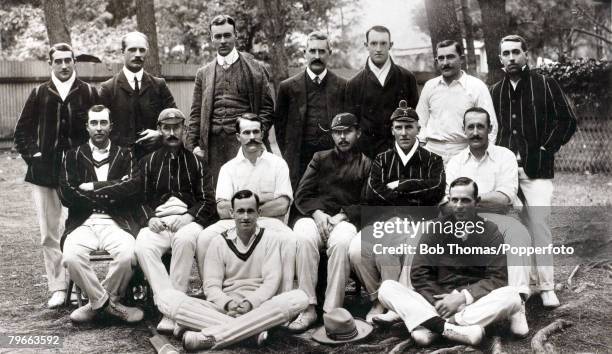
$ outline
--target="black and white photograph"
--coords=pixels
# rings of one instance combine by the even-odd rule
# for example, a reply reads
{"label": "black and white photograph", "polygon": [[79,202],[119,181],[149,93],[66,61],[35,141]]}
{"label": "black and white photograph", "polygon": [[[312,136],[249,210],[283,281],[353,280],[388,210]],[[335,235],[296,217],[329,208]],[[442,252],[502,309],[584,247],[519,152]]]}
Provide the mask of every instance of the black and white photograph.
{"label": "black and white photograph", "polygon": [[0,9],[0,353],[214,353],[237,354],[292,353],[497,353],[612,353],[612,1],[599,0],[1,0]]}

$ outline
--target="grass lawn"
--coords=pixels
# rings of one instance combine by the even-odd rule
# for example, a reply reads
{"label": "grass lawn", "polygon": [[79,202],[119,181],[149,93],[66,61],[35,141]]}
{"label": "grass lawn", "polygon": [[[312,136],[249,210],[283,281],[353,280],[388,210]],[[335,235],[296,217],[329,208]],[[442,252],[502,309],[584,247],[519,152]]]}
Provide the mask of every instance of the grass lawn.
{"label": "grass lawn", "polygon": [[[503,351],[510,353],[531,352],[530,341],[535,332],[560,317],[573,322],[573,326],[549,340],[559,352],[612,352],[612,269],[592,263],[593,259],[612,259],[610,233],[612,194],[612,177],[604,175],[586,175],[557,173],[554,180],[555,188],[554,204],[563,207],[554,208],[551,222],[555,244],[572,244],[577,250],[572,257],[556,260],[555,276],[557,283],[565,283],[575,265],[581,264],[570,287],[566,285],[557,292],[564,307],[553,311],[543,310],[538,296],[532,297],[527,304],[527,314],[531,331],[528,338],[519,340],[508,337],[503,323],[487,330],[487,336],[498,335],[502,337]],[[24,182],[25,164],[15,153],[0,153],[0,223],[2,230],[0,243],[0,334],[60,335],[64,337],[63,353],[154,353],[147,339],[151,336],[149,326],[155,327],[160,315],[151,307],[145,308],[146,320],[141,324],[130,326],[116,322],[97,323],[84,326],[74,326],[67,317],[74,307],[48,311],[45,306],[48,296],[40,247],[38,226],[33,208],[30,187]],[[317,353],[388,352],[400,339],[407,339],[408,333],[401,324],[388,328],[377,328],[367,343],[331,347],[319,345],[309,340],[309,333],[298,336],[289,335],[279,330],[270,333],[270,339],[264,348],[238,346],[221,351],[225,353]],[[346,302],[348,308],[357,316],[363,316],[369,307],[363,296],[348,296]],[[433,348],[409,348],[405,352],[425,352],[453,345],[442,341]],[[477,351],[487,351],[490,341],[486,341]],[[172,340],[174,345],[181,349],[179,340]],[[34,349],[23,349],[16,352],[29,353]],[[0,348],[0,354],[14,349]]]}

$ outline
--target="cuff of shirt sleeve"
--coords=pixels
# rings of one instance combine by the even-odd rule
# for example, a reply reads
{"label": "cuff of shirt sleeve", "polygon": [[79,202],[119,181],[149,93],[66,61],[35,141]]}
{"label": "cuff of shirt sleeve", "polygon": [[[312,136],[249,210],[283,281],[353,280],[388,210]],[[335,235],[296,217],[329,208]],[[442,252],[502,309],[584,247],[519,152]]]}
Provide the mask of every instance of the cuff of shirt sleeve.
{"label": "cuff of shirt sleeve", "polygon": [[466,305],[469,305],[473,303],[474,301],[474,299],[467,289],[463,289],[461,292],[465,297],[466,301]]}

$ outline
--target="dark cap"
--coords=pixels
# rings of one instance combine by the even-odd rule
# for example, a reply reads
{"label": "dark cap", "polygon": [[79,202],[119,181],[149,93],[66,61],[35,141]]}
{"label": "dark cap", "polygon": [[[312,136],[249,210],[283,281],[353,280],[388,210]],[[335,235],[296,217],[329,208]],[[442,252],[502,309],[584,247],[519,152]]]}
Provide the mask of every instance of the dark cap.
{"label": "dark cap", "polygon": [[353,126],[358,126],[358,122],[356,116],[350,113],[338,113],[333,119],[331,125],[331,130],[344,130],[348,129]]}
{"label": "dark cap", "polygon": [[389,120],[394,121],[415,122],[419,120],[418,114],[414,109],[410,108],[405,100],[401,100],[399,103],[399,107],[395,109]]}
{"label": "dark cap", "polygon": [[185,118],[184,114],[178,109],[174,108],[167,108],[160,112],[158,119],[158,124],[174,124],[184,122]]}

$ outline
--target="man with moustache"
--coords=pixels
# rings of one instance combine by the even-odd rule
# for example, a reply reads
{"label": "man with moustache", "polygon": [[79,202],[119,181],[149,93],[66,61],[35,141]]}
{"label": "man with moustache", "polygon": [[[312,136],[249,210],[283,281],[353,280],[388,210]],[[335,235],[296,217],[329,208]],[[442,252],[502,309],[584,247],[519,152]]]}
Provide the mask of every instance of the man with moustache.
{"label": "man with moustache", "polygon": [[364,45],[369,54],[365,67],[347,83],[346,92],[346,110],[356,115],[361,125],[362,133],[359,143],[359,149],[365,153],[369,158],[374,159],[378,153],[383,152],[393,146],[393,139],[390,134],[391,126],[389,119],[399,101],[404,99],[411,108],[416,107],[418,100],[418,91],[415,76],[408,70],[395,64],[388,53],[393,45],[389,29],[383,26],[374,26],[366,31],[366,41]]}
{"label": "man with moustache", "polygon": [[[528,64],[528,50],[526,41],[518,35],[508,35],[500,41],[500,60],[504,67],[505,77],[490,88],[495,110],[499,121],[498,144],[511,150],[516,156],[518,161],[519,195],[525,207],[523,213],[535,246],[543,246],[552,242],[552,233],[548,223],[553,192],[554,162],[554,154],[570,140],[576,129],[576,118],[570,103],[557,82],[553,79],[530,71]],[[535,256],[539,291],[545,307],[558,307],[560,303],[554,291],[554,272],[552,255],[540,255]]]}
{"label": "man with moustache", "polygon": [[[215,221],[214,198],[210,177],[207,167],[192,153],[183,146],[181,138],[183,131],[185,117],[179,109],[169,108],[162,111],[158,119],[158,130],[162,137],[163,147],[141,158],[140,167],[144,202],[142,206],[143,224],[148,225],[139,232],[136,243],[136,254],[140,265],[156,298],[161,291],[172,288],[184,293],[188,290],[190,274],[194,258],[198,233],[206,226]],[[172,331],[175,326],[173,321],[164,317],[157,327],[159,331]],[[169,275],[161,259],[162,255],[171,249],[172,253]]]}
{"label": "man with moustache", "polygon": [[233,159],[224,164],[220,169],[216,189],[217,212],[221,220],[203,230],[198,236],[197,245],[197,258],[201,276],[206,274],[205,260],[210,242],[216,237],[225,231],[232,228],[235,224],[231,217],[231,198],[238,191],[244,189],[250,190],[259,196],[261,206],[258,221],[259,226],[278,231],[281,236],[280,250],[283,267],[283,275],[280,290],[285,291],[292,289],[295,272],[295,258],[297,243],[299,235],[294,233],[284,222],[284,218],[293,199],[293,191],[291,186],[287,164],[284,159],[265,150],[263,142],[263,124],[261,118],[253,113],[244,113],[235,122],[236,138],[241,146]]}
{"label": "man with moustache", "polygon": [[281,82],[278,92],[274,124],[277,141],[280,149],[289,166],[292,184],[295,189],[299,181],[303,175],[314,153],[333,148],[334,144],[328,133],[330,124],[334,116],[344,111],[344,101],[346,81],[327,69],[326,65],[332,51],[328,37],[324,33],[316,31],[309,34],[305,51],[305,56],[308,64],[305,71],[298,74]]}
{"label": "man with moustache", "polygon": [[269,75],[265,68],[257,62],[250,54],[237,51],[236,46],[237,35],[234,18],[226,15],[217,15],[209,25],[212,45],[217,51],[216,59],[197,70],[185,146],[209,165],[215,184],[217,176],[222,165],[234,157],[240,146],[235,137],[235,121],[244,113],[250,112],[261,116],[263,140],[268,147],[267,135],[272,123],[274,105],[269,84]]}
{"label": "man with moustache", "polygon": [[258,217],[261,212],[258,195],[249,190],[240,190],[231,197],[230,210],[234,227],[225,231],[211,242],[205,264],[204,285],[205,300],[190,297],[174,289],[164,289],[159,296],[158,307],[164,315],[175,320],[178,325],[190,330],[183,335],[183,347],[189,352],[210,349],[221,349],[254,336],[260,345],[267,337],[266,330],[286,322],[298,314],[307,307],[307,296],[300,290],[292,290],[277,295],[283,270],[281,261],[279,241],[280,237],[275,231],[258,225]]}
{"label": "man with moustache", "polygon": [[[376,216],[376,221],[394,221],[398,217],[411,217],[418,221],[435,217],[434,211],[429,208],[411,209],[416,215],[404,215],[405,211],[397,211],[390,207],[396,206],[413,207],[427,207],[437,206],[444,196],[445,180],[444,166],[441,157],[420,146],[416,137],[420,130],[418,114],[402,100],[391,116],[391,131],[395,141],[395,147],[378,155],[373,163],[367,185],[365,201],[370,206],[380,206],[381,213]],[[381,282],[388,279],[398,280],[404,264],[403,256],[379,256],[372,253],[373,238],[372,227],[372,220],[368,220],[368,225],[352,240],[349,250],[349,257],[357,275],[370,295],[373,305],[366,318],[369,323],[377,316],[383,313],[384,308],[377,299],[377,291]],[[415,237],[407,239],[402,238],[402,242],[419,242]]]}
{"label": "man with moustache", "polygon": [[[119,303],[119,299],[123,296],[132,276],[132,264],[136,263],[134,252],[134,236],[139,228],[132,215],[132,210],[138,207],[137,201],[139,192],[138,165],[131,151],[112,143],[109,138],[112,127],[109,110],[101,105],[95,105],[89,110],[86,128],[90,138],[88,142],[67,152],[63,160],[60,178],[60,196],[63,202],[69,209],[65,233],[61,241],[63,253],[62,262],[67,269],[72,280],[88,294],[89,303],[73,311],[69,318],[76,323],[92,322],[98,314],[104,313],[130,323],[142,320],[144,314],[140,309],[128,307]],[[106,250],[112,257],[105,280],[101,284],[89,261],[89,253],[96,250]]]}
{"label": "man with moustache", "polygon": [[124,62],[123,69],[110,79],[102,83],[100,89],[101,102],[110,109],[114,126],[111,139],[119,145],[133,149],[137,159],[161,147],[160,134],[156,127],[159,114],[165,108],[177,108],[174,99],[164,79],[156,77],[144,71],[143,66],[149,51],[149,46],[147,36],[140,32],[130,32],[122,37],[121,43]]}
{"label": "man with moustache", "polygon": [[351,241],[361,226],[361,198],[366,185],[371,165],[371,160],[355,148],[361,132],[356,117],[350,113],[341,113],[335,116],[331,124],[331,134],[336,148],[315,153],[295,193],[295,205],[301,217],[293,227],[294,232],[303,236],[297,251],[297,269],[300,288],[309,296],[309,306],[298,318],[289,325],[289,330],[299,332],[307,329],[318,320],[315,308],[317,301],[315,290],[317,284],[320,255],[320,249],[326,248],[327,256],[327,285],[323,310],[326,314],[336,308],[343,306],[345,288],[350,272],[348,249]]}
{"label": "man with moustache", "polygon": [[486,109],[491,117],[492,128],[488,137],[491,145],[495,143],[497,131],[497,121],[493,107],[493,103],[487,87],[481,80],[464,72],[461,68],[464,60],[463,48],[459,43],[453,40],[443,40],[436,45],[435,63],[442,74],[426,82],[421,93],[416,109],[420,119],[422,129],[418,136],[420,143],[426,143],[425,148],[442,157],[446,165],[451,157],[467,147],[467,140],[463,130],[463,114],[467,109],[477,106]]}
{"label": "man with moustache", "polygon": [[48,308],[56,308],[65,303],[67,282],[65,271],[61,264],[60,238],[65,217],[57,191],[63,153],[87,141],[87,110],[99,101],[96,89],[78,78],[75,71],[75,59],[72,47],[64,43],[58,43],[51,46],[49,52],[50,80],[34,88],[27,99],[16,126],[14,136],[15,147],[27,164],[25,180],[32,185],[32,193],[40,230],[42,250],[48,286],[51,296],[47,303]]}

